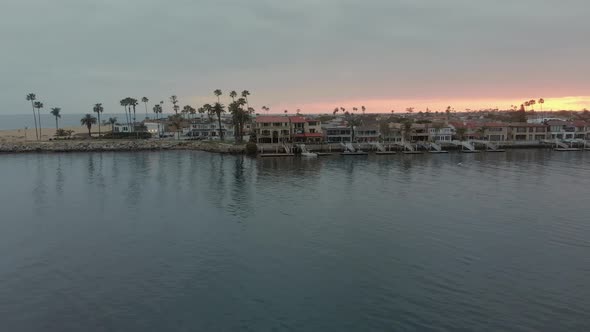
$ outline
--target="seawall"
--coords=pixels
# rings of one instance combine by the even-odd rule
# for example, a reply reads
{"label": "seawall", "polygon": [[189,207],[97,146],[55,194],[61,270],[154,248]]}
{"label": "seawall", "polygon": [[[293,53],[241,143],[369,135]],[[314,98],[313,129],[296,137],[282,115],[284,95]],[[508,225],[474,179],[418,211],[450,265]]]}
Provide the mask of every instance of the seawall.
{"label": "seawall", "polygon": [[35,142],[0,143],[0,153],[23,153],[46,152],[92,152],[131,151],[149,151],[172,150],[187,150],[204,151],[220,153],[237,154],[245,153],[245,145],[237,145],[214,142],[188,141],[159,140],[65,140],[63,141]]}

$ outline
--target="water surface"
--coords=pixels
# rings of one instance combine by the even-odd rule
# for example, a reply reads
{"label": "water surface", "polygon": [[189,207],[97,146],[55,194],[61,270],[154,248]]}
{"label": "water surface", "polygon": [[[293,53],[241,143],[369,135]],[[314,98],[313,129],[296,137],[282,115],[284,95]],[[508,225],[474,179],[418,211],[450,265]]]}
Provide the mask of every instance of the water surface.
{"label": "water surface", "polygon": [[590,331],[590,204],[590,152],[559,153],[540,150],[522,150],[503,154],[339,157],[314,160],[290,159],[254,159],[197,152],[96,153],[0,155],[0,253],[0,321],[4,331],[303,331],[415,330],[420,331]]}

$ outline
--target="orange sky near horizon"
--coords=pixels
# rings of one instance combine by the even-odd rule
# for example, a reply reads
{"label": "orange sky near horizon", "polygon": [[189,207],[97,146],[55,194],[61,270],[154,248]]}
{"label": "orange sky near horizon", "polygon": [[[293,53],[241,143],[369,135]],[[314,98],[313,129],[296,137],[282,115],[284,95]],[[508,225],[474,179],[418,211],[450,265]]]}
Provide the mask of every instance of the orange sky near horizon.
{"label": "orange sky near horizon", "polygon": [[[292,113],[299,109],[304,113],[329,113],[336,107],[343,107],[350,112],[354,106],[360,109],[363,104],[366,108],[368,113],[385,113],[395,109],[395,113],[404,113],[408,107],[415,107],[415,112],[424,111],[428,108],[433,112],[438,111],[444,111],[449,105],[458,112],[463,112],[467,110],[493,109],[508,110],[512,104],[519,106],[524,102],[525,98],[521,100],[510,98],[488,98],[484,99],[366,99],[348,100],[329,102],[320,102],[297,105],[286,104],[268,105],[271,108],[270,113],[282,113],[285,109]],[[569,110],[580,111],[584,109],[590,109],[590,96],[570,96],[566,97],[548,97],[544,98],[545,102],[542,107],[543,111],[548,111]],[[541,106],[538,104],[534,105],[535,110],[541,110]],[[258,108],[256,112],[262,112]],[[539,98],[534,98],[538,101]]]}

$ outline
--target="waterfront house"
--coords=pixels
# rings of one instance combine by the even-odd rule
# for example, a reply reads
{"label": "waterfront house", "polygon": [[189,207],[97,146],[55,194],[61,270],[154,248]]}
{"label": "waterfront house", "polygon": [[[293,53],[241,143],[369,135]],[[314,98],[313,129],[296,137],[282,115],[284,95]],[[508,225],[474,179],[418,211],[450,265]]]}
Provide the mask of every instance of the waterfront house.
{"label": "waterfront house", "polygon": [[277,143],[290,142],[317,143],[323,141],[324,136],[321,129],[321,123],[319,120],[308,118],[301,116],[257,116],[255,122],[255,130],[258,143]]}
{"label": "waterfront house", "polygon": [[574,134],[574,138],[577,139],[586,139],[588,135],[588,131],[590,130],[590,124],[589,124],[584,121],[574,121],[572,124],[575,129]]}
{"label": "waterfront house", "polygon": [[299,143],[320,143],[324,140],[324,136],[322,130],[321,123],[318,119],[306,118],[302,116],[294,116],[290,117],[289,116],[292,130],[293,141]]}
{"label": "waterfront house", "polygon": [[[144,122],[144,126],[146,127],[146,131],[157,137],[158,136],[163,134],[164,132],[164,125],[157,122],[145,121]],[[159,130],[159,135],[158,133]]]}
{"label": "waterfront house", "polygon": [[380,137],[380,134],[379,129],[377,125],[362,125],[364,126],[359,126],[354,129],[355,131],[355,140],[358,142],[378,142]]}
{"label": "waterfront house", "polygon": [[538,142],[547,139],[547,134],[550,127],[544,124],[534,123],[510,123],[510,129],[509,136],[510,140],[517,142]]}
{"label": "waterfront house", "polygon": [[575,136],[576,128],[572,123],[566,121],[560,120],[551,120],[546,122],[549,128],[548,138],[553,139],[574,139]]}
{"label": "waterfront house", "polygon": [[[203,118],[199,119],[193,119],[190,121],[190,125],[187,129],[183,131],[185,135],[192,137],[203,139],[219,139],[219,123],[216,119]],[[225,140],[231,140],[235,139],[234,134],[234,127],[231,121],[226,120],[222,120],[221,125],[221,131],[223,134]]]}
{"label": "waterfront house", "polygon": [[446,142],[451,141],[454,133],[452,127],[445,123],[439,122],[441,123],[432,123],[428,128],[429,140],[435,142]]}
{"label": "waterfront house", "polygon": [[507,123],[493,122],[495,123],[483,123],[478,126],[477,130],[479,134],[479,139],[492,141],[497,142],[502,142],[508,140],[510,128],[510,125]]}
{"label": "waterfront house", "polygon": [[347,125],[345,121],[335,120],[336,121],[331,121],[327,123],[322,124],[322,129],[324,134],[324,138],[326,142],[330,143],[351,142],[352,138],[352,132],[351,128]]}

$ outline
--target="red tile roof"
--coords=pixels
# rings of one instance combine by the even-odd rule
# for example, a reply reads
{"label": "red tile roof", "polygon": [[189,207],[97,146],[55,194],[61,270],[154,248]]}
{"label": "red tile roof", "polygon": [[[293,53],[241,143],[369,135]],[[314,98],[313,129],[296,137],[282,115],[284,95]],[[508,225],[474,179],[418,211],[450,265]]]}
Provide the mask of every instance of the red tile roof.
{"label": "red tile roof", "polygon": [[302,116],[289,116],[291,117],[287,117],[290,119],[291,123],[304,123],[306,122],[306,118]]}
{"label": "red tile roof", "polygon": [[257,116],[256,119],[256,123],[267,123],[284,122],[288,122],[288,118],[284,116]]}

